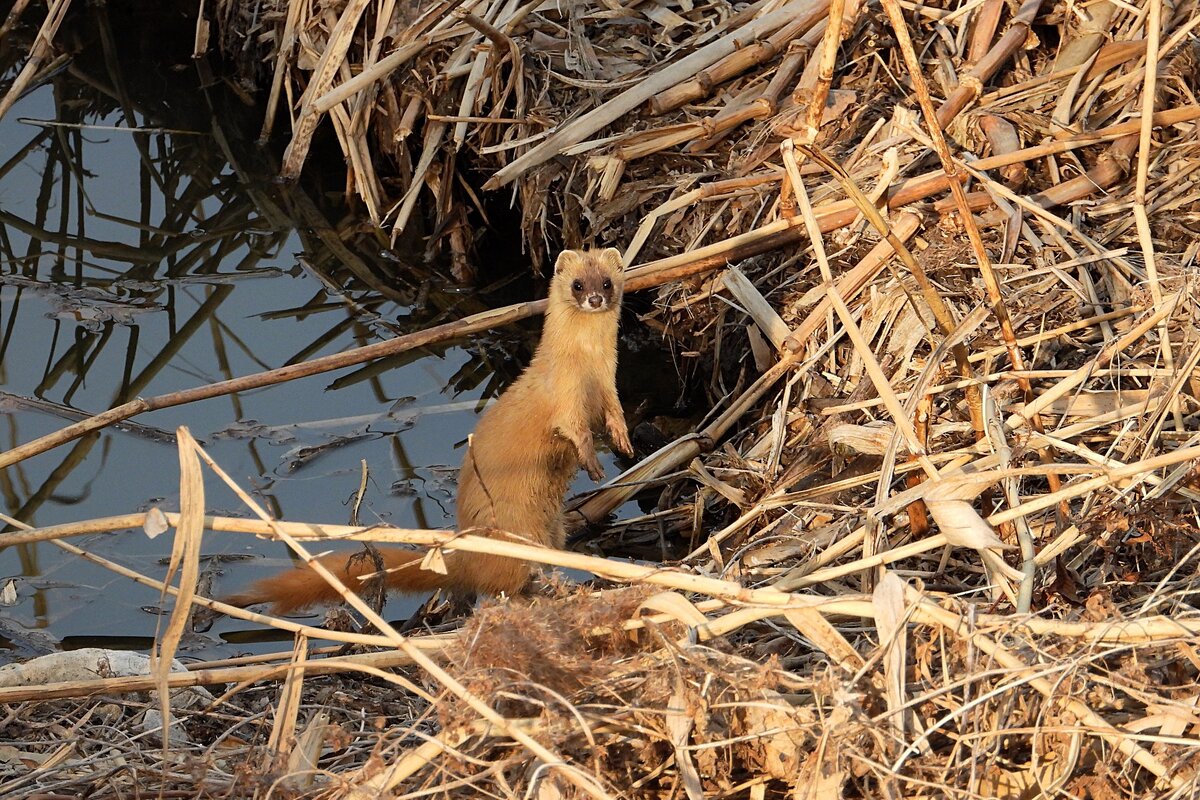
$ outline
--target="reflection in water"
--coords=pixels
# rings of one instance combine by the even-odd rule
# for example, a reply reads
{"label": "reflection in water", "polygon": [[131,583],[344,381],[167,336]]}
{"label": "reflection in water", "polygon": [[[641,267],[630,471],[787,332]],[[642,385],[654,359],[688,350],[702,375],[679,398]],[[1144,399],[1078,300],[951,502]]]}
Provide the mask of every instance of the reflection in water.
{"label": "reflection in water", "polygon": [[[483,308],[476,296],[429,291],[429,275],[374,246],[362,248],[352,225],[331,224],[319,175],[305,188],[270,183],[275,164],[248,142],[261,124],[258,110],[236,106],[216,79],[197,86],[197,67],[180,61],[192,24],[183,18],[131,25],[108,6],[82,5],[60,35],[75,54],[44,74],[0,123],[0,448],[7,449],[134,398],[164,393],[294,363],[464,315]],[[364,461],[371,475],[360,521],[435,528],[451,524],[456,451],[483,404],[516,371],[512,340],[497,360],[496,344],[423,350],[340,373],[147,414],[0,471],[5,514],[36,527],[179,503],[174,429],[186,423],[218,462],[274,514],[288,519],[346,522]],[[0,636],[29,647],[30,629],[47,629],[52,636],[152,636],[157,624],[157,594],[44,544],[0,548],[0,586],[15,589],[15,603],[0,610]],[[131,532],[75,540],[79,545],[155,577],[170,542]],[[206,534],[206,554],[264,553],[270,557],[228,568],[217,586],[239,585],[285,564],[282,549],[234,535]],[[32,27],[0,40],[0,92],[12,81]],[[232,494],[210,481],[207,502],[212,513],[246,514]],[[191,643],[212,656],[244,648],[214,645],[215,639]]]}

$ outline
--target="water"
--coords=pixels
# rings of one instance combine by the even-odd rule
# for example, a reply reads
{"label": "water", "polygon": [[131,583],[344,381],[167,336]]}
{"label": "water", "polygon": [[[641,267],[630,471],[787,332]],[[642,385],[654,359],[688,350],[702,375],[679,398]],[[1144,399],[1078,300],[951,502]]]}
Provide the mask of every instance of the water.
{"label": "water", "polygon": [[[253,109],[239,111],[215,81],[203,88],[186,46],[154,64],[132,46],[112,51],[105,7],[88,6],[99,35],[83,23],[85,45],[68,71],[28,94],[0,122],[0,406],[0,448],[9,449],[133,398],[158,395],[333,353],[480,310],[486,302],[474,293],[454,293],[400,262],[420,263],[420,256],[348,244],[359,275],[350,275],[334,229],[343,210],[309,185],[283,188],[270,182],[271,156],[246,145],[261,119]],[[113,429],[51,450],[0,472],[5,514],[37,528],[159,507],[178,509],[178,460],[173,431],[185,424],[213,458],[277,518],[347,524],[365,461],[370,477],[359,520],[413,527],[452,527],[455,475],[467,434],[484,406],[528,355],[531,329],[520,329],[487,340],[430,348],[395,359],[142,415],[126,430]],[[160,624],[158,593],[45,543],[0,548],[0,625],[0,660],[64,642],[144,646]],[[204,555],[258,557],[221,565],[217,594],[289,565],[283,546],[240,535],[208,532]],[[171,537],[149,538],[139,530],[76,538],[76,546],[161,579]],[[256,648],[227,640],[246,624],[225,619],[184,645],[192,653],[216,658]],[[248,510],[210,475],[206,476],[208,513],[247,516]],[[387,616],[402,619],[416,604],[409,599],[391,601]],[[4,88],[19,69],[5,42]],[[608,475],[617,471],[611,456],[604,455]]]}

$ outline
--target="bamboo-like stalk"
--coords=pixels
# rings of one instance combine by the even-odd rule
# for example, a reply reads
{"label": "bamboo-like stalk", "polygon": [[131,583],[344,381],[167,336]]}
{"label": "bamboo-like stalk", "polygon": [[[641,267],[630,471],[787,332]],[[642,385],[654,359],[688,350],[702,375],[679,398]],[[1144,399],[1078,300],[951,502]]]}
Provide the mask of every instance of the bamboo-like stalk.
{"label": "bamboo-like stalk", "polygon": [[966,58],[968,63],[976,63],[984,57],[990,48],[999,25],[1000,19],[1005,7],[1003,0],[987,0],[975,16]]}
{"label": "bamboo-like stalk", "polygon": [[369,68],[331,89],[313,101],[311,105],[312,111],[319,114],[326,113],[335,106],[369,87],[415,58],[434,40],[435,35],[430,33],[418,40],[401,46]]}
{"label": "bamboo-like stalk", "polygon": [[305,6],[299,3],[289,4],[285,23],[281,39],[277,46],[277,56],[264,116],[263,126],[259,137],[262,142],[268,140],[272,133],[280,97],[286,77],[286,63],[296,44],[296,30],[301,24],[300,18]]}
{"label": "bamboo-like stalk", "polygon": [[1055,71],[1078,67],[1086,62],[1106,44],[1117,45],[1126,43],[1114,42],[1108,44],[1105,32],[1109,29],[1113,15],[1117,10],[1116,4],[1109,2],[1100,2],[1090,7],[1087,14],[1082,16],[1079,32],[1060,49],[1054,64]]}
{"label": "bamboo-like stalk", "polygon": [[268,755],[276,768],[286,764],[288,755],[295,742],[297,721],[299,716],[301,693],[308,662],[308,639],[301,634],[296,636],[293,645],[293,654],[284,677],[267,745]]}
{"label": "bamboo-like stalk", "polygon": [[178,575],[177,601],[164,627],[156,638],[156,647],[151,651],[150,667],[156,680],[163,723],[162,744],[165,758],[169,753],[170,741],[171,697],[167,681],[171,671],[171,664],[187,627],[198,578],[205,503],[205,491],[197,452],[198,445],[185,428],[180,428],[178,435],[178,449],[180,468],[180,510],[164,584],[169,586],[174,576]]}

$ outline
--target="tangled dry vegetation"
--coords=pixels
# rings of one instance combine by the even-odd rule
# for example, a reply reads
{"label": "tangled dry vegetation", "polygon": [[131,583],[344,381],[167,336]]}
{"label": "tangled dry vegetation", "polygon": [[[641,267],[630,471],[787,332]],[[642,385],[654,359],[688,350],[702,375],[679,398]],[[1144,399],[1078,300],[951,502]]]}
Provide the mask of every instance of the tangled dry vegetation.
{"label": "tangled dry vegetation", "polygon": [[[201,30],[268,92],[267,125],[290,120],[284,177],[298,175],[320,126],[329,125],[347,157],[347,190],[387,236],[417,230],[469,281],[477,226],[497,192],[520,211],[523,242],[536,265],[559,245],[624,242],[632,289],[658,293],[643,322],[671,338],[692,375],[704,375],[713,409],[697,426],[568,509],[575,523],[598,522],[640,490],[658,495],[653,512],[602,526],[613,550],[640,544],[688,553],[670,565],[621,562],[437,532],[204,518],[198,450],[185,435],[182,513],[138,515],[11,535],[69,545],[67,535],[146,524],[176,527],[179,605],[163,643],[169,655],[192,605],[215,605],[193,592],[204,526],[301,540],[334,537],[496,551],[583,570],[635,588],[551,592],[532,604],[486,607],[458,634],[401,637],[357,598],[370,632],[341,633],[264,619],[299,636],[294,655],[113,681],[0,691],[17,744],[0,790],[68,791],[103,773],[106,797],[138,782],[193,796],[240,796],[255,789],[335,797],[395,795],[658,797],[1193,797],[1197,781],[1197,592],[1200,320],[1193,274],[1199,239],[1197,2],[956,3],[678,0],[235,3],[218,1]],[[185,732],[168,755],[136,736],[117,744],[99,728],[126,730],[140,706],[47,705],[46,698],[154,688],[229,683],[209,712],[181,711]],[[5,465],[139,411],[309,373],[293,369],[135,403],[0,456]],[[537,313],[533,302],[308,364],[318,372]],[[306,652],[309,635],[382,650],[320,659]],[[48,730],[78,737],[50,747]]]}

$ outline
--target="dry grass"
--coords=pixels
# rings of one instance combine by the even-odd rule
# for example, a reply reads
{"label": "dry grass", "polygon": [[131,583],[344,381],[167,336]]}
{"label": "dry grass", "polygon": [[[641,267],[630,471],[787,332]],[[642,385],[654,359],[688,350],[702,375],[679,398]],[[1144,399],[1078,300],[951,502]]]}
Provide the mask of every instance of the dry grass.
{"label": "dry grass", "polygon": [[[656,512],[609,527],[626,542],[667,542],[688,555],[667,566],[619,562],[434,531],[370,530],[216,518],[201,525],[195,475],[203,453],[182,434],[188,504],[160,520],[182,532],[176,562],[188,576],[205,525],[289,541],[347,537],[464,549],[488,548],[592,573],[634,588],[550,592],[532,604],[485,607],[457,636],[402,637],[352,598],[371,626],[345,634],[220,608],[297,632],[298,648],[277,662],[208,665],[191,673],[0,690],[12,750],[0,794],[153,786],[180,796],[240,796],[258,790],[337,797],[396,795],[658,797],[1193,797],[1196,786],[1200,523],[1196,520],[1200,342],[1194,272],[1200,155],[1196,2],[1066,5],[832,3],[846,24],[827,33],[828,6],[816,0],[732,3],[460,1],[349,3],[214,4],[215,34],[224,50],[266,56],[248,63],[291,128],[285,175],[300,171],[315,132],[328,123],[347,156],[347,189],[384,231],[420,230],[466,280],[476,257],[468,222],[486,213],[484,189],[511,191],[534,263],[564,244],[627,242],[632,289],[658,291],[644,322],[669,336],[713,402],[699,429],[670,443],[568,510],[576,522],[601,520],[639,489],[658,492]],[[326,360],[135,403],[0,455],[4,466],[139,412],[359,362],[540,312],[528,303]],[[196,681],[233,686],[211,709],[178,713],[190,738],[165,754],[127,734],[146,701],[80,702],[95,692],[164,690]],[[10,534],[71,548],[70,535],[160,522],[151,514]],[[384,648],[380,656],[309,657],[305,636]],[[197,605],[213,605],[186,586],[168,589]]]}

